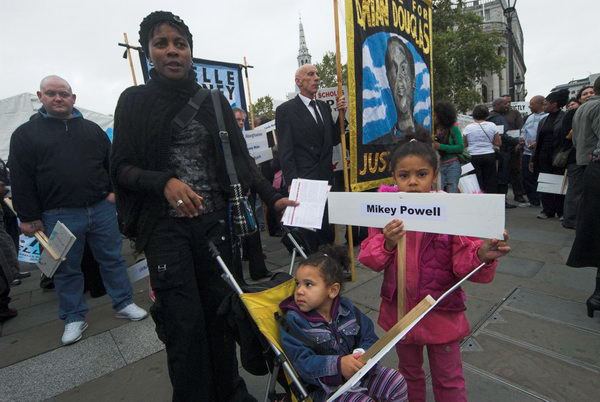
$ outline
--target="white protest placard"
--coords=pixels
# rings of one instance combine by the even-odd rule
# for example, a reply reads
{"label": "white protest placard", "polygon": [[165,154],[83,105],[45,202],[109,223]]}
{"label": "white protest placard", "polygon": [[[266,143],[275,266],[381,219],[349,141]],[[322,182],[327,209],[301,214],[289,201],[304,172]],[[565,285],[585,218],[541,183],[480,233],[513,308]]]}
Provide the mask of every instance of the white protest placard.
{"label": "white protest placard", "polygon": [[127,271],[130,282],[133,283],[148,276],[149,276],[147,261],[148,260],[144,259],[140,261],[127,268]]}
{"label": "white protest placard", "polygon": [[504,125],[496,125],[497,130],[500,135],[504,134]]}
{"label": "white protest placard", "polygon": [[470,162],[466,164],[461,166],[461,176],[471,172],[475,170],[474,166]]}
{"label": "white protest placard", "polygon": [[290,200],[298,201],[300,205],[293,207],[287,207],[283,215],[282,222],[284,225],[289,226],[317,229],[321,229],[325,205],[330,187],[327,181],[300,179],[293,179],[291,185],[289,196]]}
{"label": "white protest placard", "polygon": [[547,193],[563,195],[567,193],[566,192],[568,187],[566,176],[562,175],[557,175],[544,173],[540,173],[538,177],[538,182],[537,191],[543,193]]}
{"label": "white protest placard", "polygon": [[40,258],[40,245],[38,240],[34,237],[28,237],[22,234],[19,237],[19,242],[18,261],[29,263],[37,263]]}
{"label": "white protest placard", "polygon": [[53,259],[45,249],[41,254],[41,256],[37,266],[48,278],[52,277],[58,267],[62,262],[76,239],[76,238],[62,222],[58,221],[55,226],[48,240],[50,247],[61,257],[57,260]]}
{"label": "white protest placard", "polygon": [[[269,122],[255,129],[243,131],[249,153],[254,159],[257,164],[271,160],[273,157],[272,151],[268,144],[267,131],[271,124]],[[263,127],[267,126],[267,128]]]}
{"label": "white protest placard", "polygon": [[329,223],[357,226],[375,227],[382,228],[395,218],[404,220],[404,229],[414,231],[502,239],[505,226],[505,196],[500,194],[474,194],[381,192],[375,193],[368,192],[361,193],[330,192],[328,196]]}
{"label": "white protest placard", "polygon": [[513,138],[518,138],[520,135],[520,130],[509,130],[505,133],[509,136]]}
{"label": "white protest placard", "polygon": [[[329,88],[320,88],[315,95],[316,99],[321,100],[325,102],[330,106],[332,118],[334,122],[338,119],[337,103],[338,91],[337,87],[331,87]],[[341,145],[339,144],[334,146],[332,152],[332,163],[333,171],[341,171],[343,168],[342,162]],[[343,93],[347,93],[347,86],[342,86]],[[336,135],[339,133],[335,133]]]}
{"label": "white protest placard", "polygon": [[465,176],[460,177],[458,185],[460,192],[464,194],[481,194],[482,192],[477,178],[475,174],[470,174]]}

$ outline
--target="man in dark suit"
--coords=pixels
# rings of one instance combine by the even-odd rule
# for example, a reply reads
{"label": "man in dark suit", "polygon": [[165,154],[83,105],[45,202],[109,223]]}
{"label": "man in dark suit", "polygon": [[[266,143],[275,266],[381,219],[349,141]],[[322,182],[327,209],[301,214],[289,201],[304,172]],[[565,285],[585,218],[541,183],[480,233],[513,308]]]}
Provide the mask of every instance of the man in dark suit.
{"label": "man in dark suit", "polygon": [[[289,187],[293,179],[298,178],[317,180],[327,180],[331,184],[333,179],[332,152],[332,147],[340,142],[339,127],[333,121],[330,108],[328,104],[315,98],[320,82],[318,73],[314,65],[303,65],[296,71],[295,82],[300,91],[296,97],[280,105],[276,110],[276,128],[280,160],[285,181]],[[329,228],[326,211],[322,228],[319,234],[319,244],[331,243],[333,232]],[[338,98],[338,110],[347,108],[344,96]]]}

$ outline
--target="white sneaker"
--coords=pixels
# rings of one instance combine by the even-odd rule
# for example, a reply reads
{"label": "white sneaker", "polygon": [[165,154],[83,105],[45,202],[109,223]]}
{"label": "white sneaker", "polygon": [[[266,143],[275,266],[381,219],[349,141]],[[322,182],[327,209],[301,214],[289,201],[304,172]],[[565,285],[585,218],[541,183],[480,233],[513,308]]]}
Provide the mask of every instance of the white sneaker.
{"label": "white sneaker", "polygon": [[71,322],[65,325],[64,332],[62,336],[61,341],[63,345],[67,345],[72,344],[78,341],[82,338],[82,333],[88,328],[88,324],[84,321],[74,321],[76,322]]}
{"label": "white sneaker", "polygon": [[134,321],[138,321],[143,319],[147,317],[148,313],[147,311],[141,308],[134,303],[132,303],[115,313],[115,318],[121,318],[128,319]]}

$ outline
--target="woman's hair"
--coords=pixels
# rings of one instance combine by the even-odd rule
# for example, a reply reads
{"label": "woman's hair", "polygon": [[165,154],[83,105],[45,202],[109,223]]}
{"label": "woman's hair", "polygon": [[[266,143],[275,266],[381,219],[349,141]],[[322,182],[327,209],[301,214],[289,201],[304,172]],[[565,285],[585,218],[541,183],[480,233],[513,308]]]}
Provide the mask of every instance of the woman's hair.
{"label": "woman's hair", "polygon": [[150,58],[149,47],[149,42],[155,31],[161,24],[166,24],[174,28],[187,39],[191,52],[193,49],[193,42],[192,35],[189,28],[179,16],[167,11],[154,11],[144,18],[140,25],[139,36],[139,41],[146,57]]}
{"label": "woman's hair", "polygon": [[473,119],[478,120],[486,120],[489,115],[489,110],[487,106],[483,104],[479,104],[474,107],[472,114]]}
{"label": "woman's hair", "polygon": [[567,89],[563,89],[556,91],[552,92],[547,96],[546,97],[546,101],[549,103],[555,103],[559,109],[563,107],[568,103],[569,97],[569,90]]}
{"label": "woman's hair", "polygon": [[343,284],[344,276],[344,269],[348,269],[350,262],[346,248],[341,246],[330,246],[332,245],[323,247],[319,252],[312,254],[304,261],[299,265],[314,267],[318,269],[327,286],[331,286],[335,283]]}
{"label": "woman's hair", "polygon": [[421,127],[417,127],[416,131],[407,130],[397,141],[391,150],[388,157],[389,171],[393,172],[398,161],[408,156],[418,156],[424,159],[430,164],[434,171],[436,171],[438,167],[438,155],[432,146],[432,140],[430,132]]}
{"label": "woman's hair", "polygon": [[567,104],[568,106],[571,102],[575,102],[579,104],[580,106],[581,104],[580,98],[577,98],[573,97],[568,100]]}
{"label": "woman's hair", "polygon": [[435,105],[434,109],[437,122],[444,128],[449,129],[453,127],[457,120],[457,114],[456,110],[454,106],[451,102],[445,101],[437,101]]}
{"label": "woman's hair", "polygon": [[[577,92],[576,98],[575,100],[580,103],[581,101],[581,97],[584,91],[591,88],[591,89],[595,89],[594,88],[592,85],[588,85],[583,87]],[[571,101],[570,99],[569,104]]]}

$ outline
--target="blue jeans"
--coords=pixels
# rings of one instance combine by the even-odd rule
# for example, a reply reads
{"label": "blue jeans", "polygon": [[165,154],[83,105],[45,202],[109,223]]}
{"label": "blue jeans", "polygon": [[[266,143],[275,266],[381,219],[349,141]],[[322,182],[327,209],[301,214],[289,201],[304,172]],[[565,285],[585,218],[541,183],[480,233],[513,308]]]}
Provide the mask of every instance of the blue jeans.
{"label": "blue jeans", "polygon": [[75,242],[53,277],[55,286],[59,299],[59,317],[67,323],[84,320],[88,309],[84,296],[84,278],[81,269],[81,262],[86,239],[96,260],[99,265],[101,274],[107,293],[111,296],[113,309],[117,311],[132,303],[132,288],[128,278],[126,262],[121,254],[122,240],[118,227],[115,205],[109,201],[103,200],[91,206],[79,208],[60,208],[44,211],[42,218],[46,233],[48,237],[59,220],[77,237]]}
{"label": "blue jeans", "polygon": [[456,160],[446,163],[442,163],[440,167],[441,181],[442,190],[443,190],[449,193],[458,193],[458,184],[461,174],[461,166],[458,160]]}

